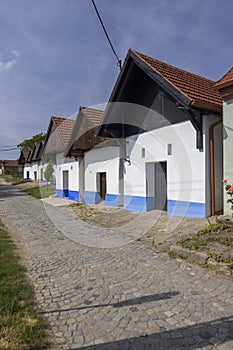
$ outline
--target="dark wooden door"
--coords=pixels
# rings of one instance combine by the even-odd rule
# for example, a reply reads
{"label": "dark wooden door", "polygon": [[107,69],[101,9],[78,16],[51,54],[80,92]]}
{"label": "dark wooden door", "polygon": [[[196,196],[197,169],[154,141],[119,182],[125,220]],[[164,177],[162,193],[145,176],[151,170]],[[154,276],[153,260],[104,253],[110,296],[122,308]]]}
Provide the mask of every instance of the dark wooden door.
{"label": "dark wooden door", "polygon": [[105,200],[106,192],[106,173],[99,173],[100,183],[100,193],[101,199]]}
{"label": "dark wooden door", "polygon": [[66,190],[68,190],[69,186],[69,171],[63,171],[63,188],[64,192]]}
{"label": "dark wooden door", "polygon": [[159,163],[155,163],[155,208],[159,210],[167,211],[167,163],[165,162],[161,162]]}

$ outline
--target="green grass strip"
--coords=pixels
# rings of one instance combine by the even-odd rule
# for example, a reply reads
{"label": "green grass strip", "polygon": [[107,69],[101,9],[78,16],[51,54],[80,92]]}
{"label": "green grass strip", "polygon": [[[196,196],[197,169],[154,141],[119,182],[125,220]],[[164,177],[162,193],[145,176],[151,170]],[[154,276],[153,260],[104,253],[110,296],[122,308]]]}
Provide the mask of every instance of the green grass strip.
{"label": "green grass strip", "polygon": [[47,198],[52,195],[54,195],[56,191],[55,190],[55,186],[49,185],[44,185],[40,186],[37,186],[25,189],[24,190],[27,194],[31,195],[36,198],[39,199],[43,198]]}
{"label": "green grass strip", "polygon": [[33,289],[26,277],[25,269],[19,262],[19,258],[16,254],[16,248],[9,236],[9,234],[0,220],[0,350],[40,350],[48,348],[48,340],[46,332],[46,324],[41,315],[36,312],[34,300],[34,294]]}

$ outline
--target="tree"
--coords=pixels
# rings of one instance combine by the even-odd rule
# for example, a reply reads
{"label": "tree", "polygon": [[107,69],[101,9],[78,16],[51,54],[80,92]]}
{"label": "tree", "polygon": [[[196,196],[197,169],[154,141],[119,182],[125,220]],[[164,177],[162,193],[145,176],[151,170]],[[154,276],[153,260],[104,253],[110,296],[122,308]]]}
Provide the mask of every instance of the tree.
{"label": "tree", "polygon": [[22,151],[27,151],[33,149],[33,148],[35,145],[35,144],[45,140],[46,136],[46,134],[45,133],[41,133],[36,135],[35,135],[31,138],[23,141],[19,144],[17,145],[21,150]]}
{"label": "tree", "polygon": [[54,169],[54,164],[52,160],[51,159],[48,163],[44,173],[44,178],[46,179],[47,183],[47,188],[48,190],[48,185],[49,181],[51,184],[54,180],[54,175],[53,177]]}

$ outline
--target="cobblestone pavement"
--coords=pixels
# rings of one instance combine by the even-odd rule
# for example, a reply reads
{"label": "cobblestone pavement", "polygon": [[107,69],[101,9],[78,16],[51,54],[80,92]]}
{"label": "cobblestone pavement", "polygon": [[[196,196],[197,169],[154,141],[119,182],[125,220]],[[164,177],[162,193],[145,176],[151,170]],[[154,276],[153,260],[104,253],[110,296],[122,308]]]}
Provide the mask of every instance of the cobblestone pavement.
{"label": "cobblestone pavement", "polygon": [[[54,344],[51,349],[123,350],[170,349],[218,349],[222,350],[233,349],[233,288],[232,281],[226,278],[209,274],[203,269],[178,260],[170,260],[167,255],[151,251],[143,243],[124,238],[119,233],[119,246],[117,246],[118,235],[115,230],[115,241],[102,229],[87,224],[77,218],[73,219],[68,212],[58,207],[44,207],[43,203],[23,193],[11,186],[0,184],[0,213],[3,220],[11,230],[15,231],[14,235],[20,242],[29,276],[35,288],[36,299],[40,310],[48,320],[51,334]],[[98,241],[103,239],[101,233],[116,247],[97,248]],[[59,219],[56,227],[48,216]],[[79,235],[81,242],[93,243],[92,247],[79,243]],[[58,228],[62,224],[62,233]],[[76,225],[76,234],[72,231]],[[69,234],[63,234],[65,229]]]}

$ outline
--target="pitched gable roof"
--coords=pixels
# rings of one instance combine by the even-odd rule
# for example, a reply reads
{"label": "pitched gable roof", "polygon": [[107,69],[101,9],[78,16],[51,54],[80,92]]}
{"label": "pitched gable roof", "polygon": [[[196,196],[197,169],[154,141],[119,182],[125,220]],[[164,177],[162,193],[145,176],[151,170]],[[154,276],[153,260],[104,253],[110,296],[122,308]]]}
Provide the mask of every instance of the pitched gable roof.
{"label": "pitched gable roof", "polygon": [[27,151],[23,150],[20,152],[19,163],[19,164],[23,165],[26,161],[30,151],[28,149]]}
{"label": "pitched gable roof", "polygon": [[233,66],[220,80],[216,82],[215,86],[219,89],[225,88],[230,86],[233,85]]}
{"label": "pitched gable roof", "polygon": [[[51,119],[50,124],[52,123],[56,126],[58,130],[62,140],[65,146],[67,144],[72,131],[75,123],[75,120],[52,116]],[[48,134],[48,137],[51,130],[51,124],[50,126],[49,124]]]}
{"label": "pitched gable roof", "polygon": [[26,159],[25,163],[30,163],[32,160],[33,155],[34,151],[34,149],[32,149],[28,151],[28,155]]}
{"label": "pitched gable roof", "polygon": [[66,146],[68,142],[75,124],[75,120],[71,119],[64,119],[63,121],[59,123],[58,128],[60,135],[64,144],[64,146]]}
{"label": "pitched gable roof", "polygon": [[73,155],[73,151],[80,148],[80,152],[93,147],[97,144],[105,140],[105,139],[96,136],[96,133],[102,119],[104,111],[92,108],[86,107],[81,106],[74,125],[69,141],[66,146],[65,155]]}
{"label": "pitched gable roof", "polygon": [[48,160],[53,159],[55,162],[55,155],[58,153],[63,153],[67,144],[73,129],[76,120],[63,118],[52,116],[50,120],[49,126],[47,131],[47,135],[45,140],[43,150],[41,156],[42,160]]}
{"label": "pitched gable roof", "polygon": [[92,108],[82,106],[81,108],[80,106],[80,111],[82,111],[85,116],[92,122],[94,126],[99,126],[100,123],[103,116],[104,111]]}
{"label": "pitched gable roof", "polygon": [[215,85],[215,81],[205,78],[187,71],[181,69],[160,61],[156,59],[130,49],[129,51],[138,57],[164,79],[174,87],[178,90],[190,100],[190,104],[194,107],[207,109],[214,110],[221,110],[222,104],[222,100],[220,95]]}
{"label": "pitched gable roof", "polygon": [[42,140],[41,142],[37,143],[34,147],[33,152],[32,161],[37,161],[41,159],[42,149],[43,151],[43,146],[44,144]]}

